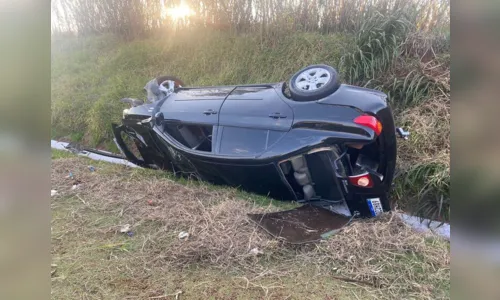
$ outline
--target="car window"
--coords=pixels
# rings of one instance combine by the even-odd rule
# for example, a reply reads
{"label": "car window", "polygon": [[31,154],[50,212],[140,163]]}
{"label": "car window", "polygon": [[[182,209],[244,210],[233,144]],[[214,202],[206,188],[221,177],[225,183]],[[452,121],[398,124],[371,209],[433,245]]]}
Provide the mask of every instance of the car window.
{"label": "car window", "polygon": [[236,127],[223,127],[219,154],[228,155],[239,155],[243,156],[255,154],[263,152],[266,147],[266,141],[268,137],[268,130],[253,129]]}
{"label": "car window", "polygon": [[178,141],[178,142],[191,149],[200,151],[211,152],[212,150],[212,136],[213,126],[209,125],[188,124],[172,123],[166,123],[164,126],[164,132],[168,134]]}

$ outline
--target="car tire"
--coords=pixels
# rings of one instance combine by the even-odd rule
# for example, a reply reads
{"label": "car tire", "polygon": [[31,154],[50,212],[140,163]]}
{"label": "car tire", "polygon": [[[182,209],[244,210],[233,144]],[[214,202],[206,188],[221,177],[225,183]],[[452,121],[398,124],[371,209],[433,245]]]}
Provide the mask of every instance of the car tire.
{"label": "car tire", "polygon": [[175,88],[184,87],[185,85],[183,81],[178,78],[174,76],[170,76],[166,75],[165,76],[161,76],[156,78],[157,81],[159,85],[165,81],[169,80],[175,82],[174,86]]}
{"label": "car tire", "polygon": [[325,97],[335,92],[340,87],[339,76],[336,70],[330,66],[322,64],[311,65],[299,71],[290,78],[289,85],[290,93],[293,100],[298,101],[314,101]]}

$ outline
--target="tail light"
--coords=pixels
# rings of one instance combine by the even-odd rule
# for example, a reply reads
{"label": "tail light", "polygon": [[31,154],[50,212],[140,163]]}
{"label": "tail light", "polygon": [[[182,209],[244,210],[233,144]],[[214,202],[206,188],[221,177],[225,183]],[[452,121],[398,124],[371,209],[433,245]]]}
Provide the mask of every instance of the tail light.
{"label": "tail light", "polygon": [[359,116],[354,119],[354,123],[358,124],[359,125],[365,126],[373,130],[378,137],[382,131],[382,125],[374,116],[366,115],[362,115],[360,116]]}
{"label": "tail light", "polygon": [[353,176],[349,176],[348,179],[349,181],[352,185],[360,187],[369,188],[373,187],[374,183],[369,173],[366,173],[362,174]]}

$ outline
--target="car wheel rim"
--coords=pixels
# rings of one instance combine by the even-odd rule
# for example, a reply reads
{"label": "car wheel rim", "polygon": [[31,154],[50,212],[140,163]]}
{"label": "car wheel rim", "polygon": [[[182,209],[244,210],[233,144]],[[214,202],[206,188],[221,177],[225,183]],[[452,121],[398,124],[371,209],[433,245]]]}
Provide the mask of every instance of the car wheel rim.
{"label": "car wheel rim", "polygon": [[[177,88],[182,87],[181,83],[179,81],[173,80],[171,81],[174,81],[174,87]],[[170,80],[166,80],[164,81],[159,85],[162,85],[168,82]]]}
{"label": "car wheel rim", "polygon": [[331,74],[327,69],[323,68],[311,68],[300,73],[297,77],[295,81],[295,85],[300,89],[306,91],[311,91],[319,89],[325,86],[329,82],[331,78]]}

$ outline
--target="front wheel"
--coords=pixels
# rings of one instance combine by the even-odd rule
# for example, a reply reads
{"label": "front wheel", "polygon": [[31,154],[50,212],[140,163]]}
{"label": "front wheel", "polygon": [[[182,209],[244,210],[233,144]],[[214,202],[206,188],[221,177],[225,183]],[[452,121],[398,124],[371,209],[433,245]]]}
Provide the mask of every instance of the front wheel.
{"label": "front wheel", "polygon": [[290,93],[293,100],[300,101],[314,101],[325,97],[333,93],[338,89],[340,85],[338,73],[333,67],[322,64],[317,65],[311,65],[299,71],[290,78],[289,85]]}

